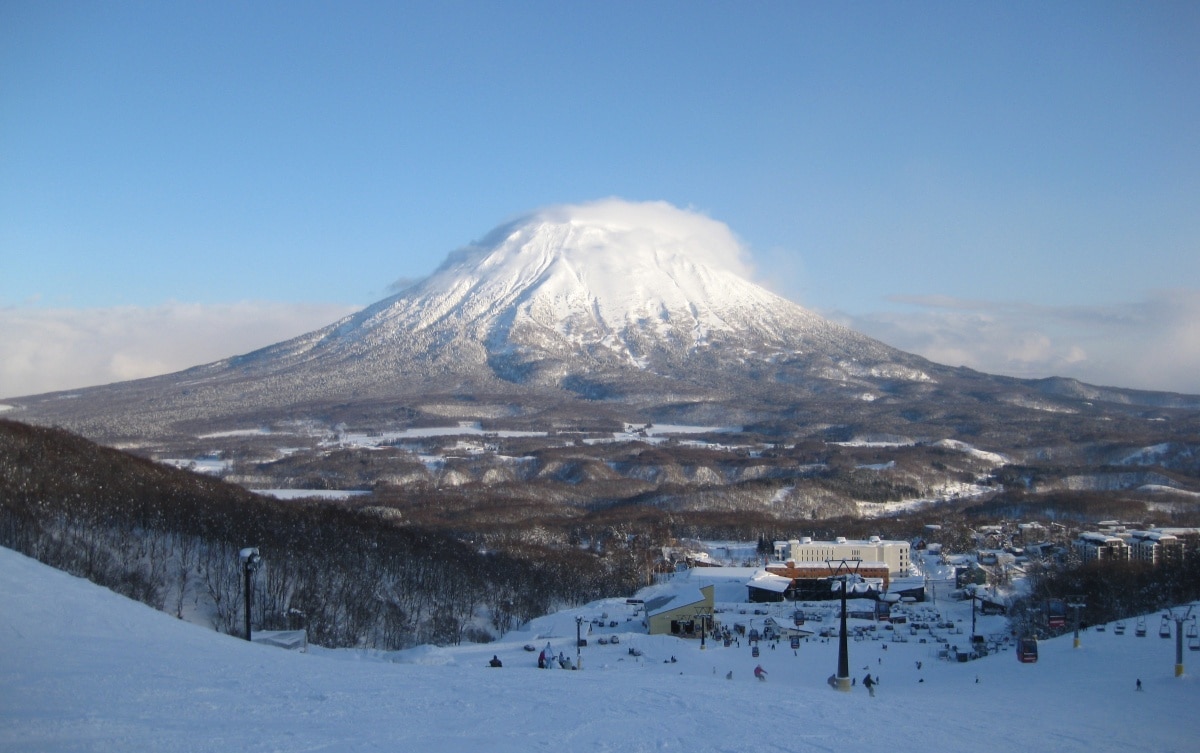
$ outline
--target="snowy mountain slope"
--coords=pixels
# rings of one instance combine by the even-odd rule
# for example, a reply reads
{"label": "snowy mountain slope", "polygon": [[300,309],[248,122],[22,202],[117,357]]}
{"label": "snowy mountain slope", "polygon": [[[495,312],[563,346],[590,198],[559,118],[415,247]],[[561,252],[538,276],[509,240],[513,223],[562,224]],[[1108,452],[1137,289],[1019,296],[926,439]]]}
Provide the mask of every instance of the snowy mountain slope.
{"label": "snowy mountain slope", "polygon": [[[275,751],[279,750],[596,751],[837,751],[920,750],[1191,751],[1200,726],[1193,711],[1200,698],[1193,653],[1184,678],[1173,677],[1173,641],[1089,632],[1076,650],[1069,637],[1043,642],[1038,664],[1018,665],[1010,652],[966,664],[938,662],[918,643],[851,642],[851,665],[857,678],[868,669],[882,678],[875,699],[858,688],[848,695],[829,690],[824,680],[836,665],[836,643],[805,642],[798,652],[766,650],[755,660],[747,647],[728,647],[624,632],[622,644],[584,648],[583,671],[537,670],[535,655],[521,648],[528,641],[573,653],[575,615],[617,609],[618,600],[540,618],[526,631],[492,644],[380,654],[317,649],[306,655],[242,641],[176,620],[4,549],[0,553],[0,749],[8,751]],[[756,661],[770,672],[765,683],[750,678]],[[493,653],[505,662],[500,670],[485,667]],[[626,651],[634,644],[644,655],[635,658]],[[1140,677],[1146,690],[1133,690]]]}
{"label": "snowy mountain slope", "polygon": [[612,201],[581,206],[552,208],[499,228],[478,243],[455,252],[431,277],[326,329],[233,362],[237,366],[277,372],[300,362],[317,369],[333,364],[358,387],[389,383],[395,373],[413,377],[440,370],[557,387],[572,373],[641,370],[679,379],[682,364],[710,361],[727,369],[745,361],[819,356],[834,361],[886,361],[896,377],[925,379],[919,369],[897,367],[904,354],[832,323],[748,281],[740,247],[723,225],[663,204],[636,205]]}
{"label": "snowy mountain slope", "polygon": [[61,426],[101,441],[119,442],[237,430],[278,421],[312,420],[331,425],[354,423],[371,429],[401,425],[420,415],[420,403],[466,402],[479,408],[460,417],[482,419],[497,415],[543,421],[756,424],[803,422],[808,431],[819,432],[832,425],[854,425],[853,432],[908,432],[909,425],[943,422],[933,438],[977,433],[977,421],[1009,424],[1025,440],[1023,423],[1091,422],[1097,399],[1129,414],[1143,406],[1197,408],[1200,399],[1114,390],[1052,389],[1053,384],[995,377],[935,364],[839,326],[755,284],[741,245],[724,224],[665,204],[607,201],[545,209],[504,225],[452,255],[427,279],[323,329],[251,353],[161,377],[7,401],[16,420]]}

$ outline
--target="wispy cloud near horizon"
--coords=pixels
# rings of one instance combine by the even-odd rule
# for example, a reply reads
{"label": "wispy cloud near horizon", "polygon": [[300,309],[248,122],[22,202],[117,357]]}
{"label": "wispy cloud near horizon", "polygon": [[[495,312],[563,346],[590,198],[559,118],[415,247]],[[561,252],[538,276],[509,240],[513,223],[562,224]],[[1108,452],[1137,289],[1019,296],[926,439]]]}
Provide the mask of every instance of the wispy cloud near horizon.
{"label": "wispy cloud near horizon", "polygon": [[898,296],[890,299],[907,309],[854,315],[834,311],[827,316],[890,345],[947,365],[968,367],[983,372],[1026,378],[1063,376],[1098,385],[1200,394],[1200,290],[1172,289],[1153,291],[1139,301],[1108,305],[1052,306],[937,296]]}
{"label": "wispy cloud near horizon", "polygon": [[169,303],[152,307],[129,306],[85,309],[18,307],[0,308],[0,397],[12,397],[73,389],[159,375],[249,352],[325,326],[355,311],[356,307],[334,304],[296,304],[261,302],[246,302],[230,304]]}
{"label": "wispy cloud near horizon", "polygon": [[[904,296],[891,299],[903,309],[854,315],[843,312],[822,312],[832,319],[893,346],[943,364],[1023,378],[1064,376],[1099,385],[1200,394],[1200,290],[1160,290],[1136,302],[1099,306],[1050,306],[939,296]],[[358,308],[340,304],[247,302],[215,305],[172,303],[151,307],[81,308],[0,307],[0,397],[16,397],[160,375],[244,353],[315,330],[354,312]]]}

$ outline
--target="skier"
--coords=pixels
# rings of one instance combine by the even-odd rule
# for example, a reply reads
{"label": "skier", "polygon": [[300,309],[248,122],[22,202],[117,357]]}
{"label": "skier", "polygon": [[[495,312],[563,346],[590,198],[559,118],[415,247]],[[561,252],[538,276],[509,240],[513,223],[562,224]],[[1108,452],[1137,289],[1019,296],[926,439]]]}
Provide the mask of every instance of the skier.
{"label": "skier", "polygon": [[1136,689],[1137,691],[1141,691],[1143,690],[1142,685],[1140,678],[1138,678],[1136,682]]}
{"label": "skier", "polygon": [[875,690],[874,690],[876,682],[869,673],[864,677],[864,685],[868,690],[871,697],[875,697]]}
{"label": "skier", "polygon": [[765,669],[761,665],[757,665],[754,671],[754,676],[761,681],[765,681],[767,673]]}

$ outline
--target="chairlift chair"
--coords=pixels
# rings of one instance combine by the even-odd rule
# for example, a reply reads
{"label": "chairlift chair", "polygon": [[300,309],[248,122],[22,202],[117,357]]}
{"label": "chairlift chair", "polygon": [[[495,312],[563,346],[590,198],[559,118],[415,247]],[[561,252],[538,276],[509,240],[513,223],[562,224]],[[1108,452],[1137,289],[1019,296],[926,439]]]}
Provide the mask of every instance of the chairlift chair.
{"label": "chairlift chair", "polygon": [[1036,638],[1029,636],[1019,639],[1017,650],[1017,658],[1020,663],[1036,663],[1038,659],[1038,644]]}
{"label": "chairlift chair", "polygon": [[1167,616],[1163,615],[1160,622],[1159,635],[1163,638],[1170,638],[1171,634],[1170,626],[1170,622]]}

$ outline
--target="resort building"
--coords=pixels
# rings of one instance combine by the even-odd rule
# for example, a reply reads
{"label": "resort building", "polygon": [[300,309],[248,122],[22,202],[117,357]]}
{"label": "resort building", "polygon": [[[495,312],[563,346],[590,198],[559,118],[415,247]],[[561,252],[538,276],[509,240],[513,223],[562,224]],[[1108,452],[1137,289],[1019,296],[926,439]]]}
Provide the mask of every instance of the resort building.
{"label": "resort building", "polygon": [[810,537],[774,542],[776,560],[802,567],[811,564],[837,563],[843,560],[861,562],[863,567],[885,568],[892,577],[903,577],[911,574],[910,543],[906,541],[884,540],[876,535],[864,540],[854,540],[838,537],[832,541],[815,541]]}

